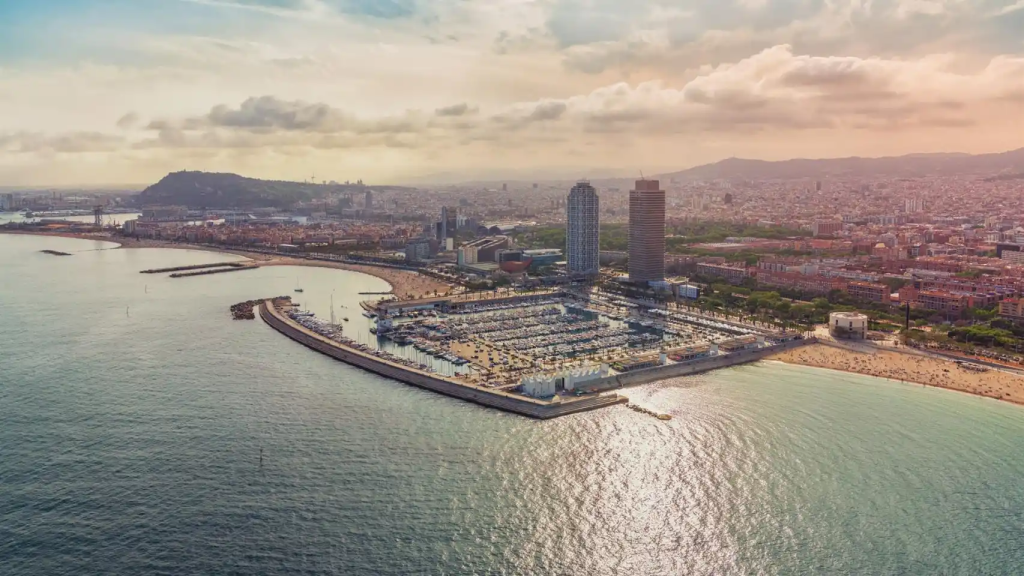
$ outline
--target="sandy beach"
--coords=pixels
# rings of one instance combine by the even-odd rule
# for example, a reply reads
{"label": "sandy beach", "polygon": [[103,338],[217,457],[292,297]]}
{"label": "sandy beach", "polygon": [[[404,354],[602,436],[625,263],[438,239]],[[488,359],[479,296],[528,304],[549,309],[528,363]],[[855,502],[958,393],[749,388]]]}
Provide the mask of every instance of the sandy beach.
{"label": "sandy beach", "polygon": [[876,351],[869,354],[820,344],[816,344],[780,353],[770,358],[787,363],[825,368],[944,388],[1002,400],[1024,405],[1024,377],[1000,371],[974,372],[959,367],[954,362],[904,353],[885,351]]}
{"label": "sandy beach", "polygon": [[359,272],[380,278],[391,285],[393,293],[400,299],[413,298],[431,295],[436,291],[438,295],[447,295],[452,287],[433,278],[422,275],[412,271],[364,265],[327,261],[296,259],[284,257],[278,257],[260,261],[259,266],[301,266],[327,268]]}

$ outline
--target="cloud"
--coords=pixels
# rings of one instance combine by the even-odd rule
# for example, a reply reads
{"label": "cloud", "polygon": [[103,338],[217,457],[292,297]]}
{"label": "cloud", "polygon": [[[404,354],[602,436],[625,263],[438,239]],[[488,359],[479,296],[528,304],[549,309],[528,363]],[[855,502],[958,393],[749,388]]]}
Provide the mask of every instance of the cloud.
{"label": "cloud", "polygon": [[138,114],[134,112],[129,112],[123,116],[117,121],[116,126],[123,130],[128,130],[137,127],[141,120]]}
{"label": "cloud", "polygon": [[18,132],[14,133],[0,134],[0,151],[17,154],[40,153],[65,153],[69,154],[109,152],[119,149],[123,144],[123,139],[117,136],[110,135],[97,132],[72,132],[60,134],[48,134],[37,132]]}
{"label": "cloud", "polygon": [[[781,136],[807,130],[874,131],[941,129],[983,123],[993,111],[1013,106],[1024,92],[1024,58],[996,57],[972,74],[953,70],[949,57],[935,56],[916,60],[798,55],[787,45],[778,45],[733,63],[704,68],[689,80],[674,87],[663,81],[611,84],[568,98],[524,101],[481,113],[480,107],[464,102],[427,112],[415,110],[374,117],[361,117],[326,103],[285,100],[272,96],[249,97],[237,105],[219,104],[203,115],[152,121],[146,128],[152,135],[133,144],[134,149],[323,149],[388,148],[440,150],[484,144],[507,148],[536,144],[556,147],[589,134],[668,138],[712,132],[717,136],[771,133]],[[80,136],[62,141],[46,140],[52,149],[66,151],[114,145],[115,140]],[[15,146],[27,150],[45,146],[31,141]]]}
{"label": "cloud", "polygon": [[[992,3],[1009,4],[1009,0],[994,0],[985,3],[960,0],[855,0],[836,2],[821,0],[772,0],[764,3],[744,0],[700,0],[686,4],[687,11],[670,11],[672,3],[661,0],[645,0],[597,10],[618,23],[613,27],[598,23],[591,27],[585,17],[573,20],[568,12],[565,17],[570,34],[551,25],[562,11],[579,0],[559,0],[551,9],[548,32],[559,40],[558,47],[566,70],[596,75],[612,71],[629,76],[646,70],[660,73],[662,77],[676,77],[690,69],[732,61],[780,44],[792,45],[799,52],[821,54],[843,54],[856,56],[911,57],[940,52],[988,56],[1021,51],[1019,33],[1010,32],[1013,26],[993,20]],[[1019,8],[1004,6],[994,14],[1010,13]],[[590,0],[603,6],[602,0]]]}
{"label": "cloud", "polygon": [[537,105],[533,111],[528,117],[528,121],[543,121],[556,120],[562,116],[567,110],[567,105],[563,102],[543,102]]}
{"label": "cloud", "polygon": [[472,108],[466,103],[462,103],[436,109],[435,114],[441,117],[460,117],[469,114],[474,113],[479,109]]}
{"label": "cloud", "polygon": [[1009,5],[1004,6],[996,10],[992,14],[992,16],[1004,16],[1016,12],[1024,10],[1024,0],[1018,0],[1017,2]]}
{"label": "cloud", "polygon": [[342,130],[352,123],[352,119],[340,111],[324,104],[309,104],[299,101],[283,101],[271,96],[247,99],[236,110],[224,104],[216,106],[205,117],[193,119],[194,124],[249,129],[273,129],[329,132]]}

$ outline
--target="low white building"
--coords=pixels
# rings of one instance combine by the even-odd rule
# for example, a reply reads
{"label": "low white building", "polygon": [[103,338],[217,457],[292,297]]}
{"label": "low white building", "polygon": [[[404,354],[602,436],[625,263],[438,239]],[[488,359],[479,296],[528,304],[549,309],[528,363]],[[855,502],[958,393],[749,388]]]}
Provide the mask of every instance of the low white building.
{"label": "low white building", "polygon": [[600,365],[592,365],[573,368],[563,373],[564,381],[564,390],[569,391],[574,390],[581,387],[588,382],[605,377],[609,374],[609,367],[605,364]]}
{"label": "low white building", "polygon": [[604,364],[600,365],[591,365],[572,368],[559,372],[534,374],[523,377],[521,383],[524,393],[529,396],[537,398],[550,397],[561,391],[570,391],[583,387],[586,383],[606,377],[609,373],[609,365]]}
{"label": "low white building", "polygon": [[554,375],[546,374],[534,374],[522,378],[521,383],[524,394],[536,398],[543,398],[555,395],[556,390],[557,380]]}
{"label": "low white building", "polygon": [[836,338],[851,339],[864,339],[867,337],[868,323],[868,319],[866,315],[852,312],[834,312],[830,314],[829,323],[829,331],[832,336]]}

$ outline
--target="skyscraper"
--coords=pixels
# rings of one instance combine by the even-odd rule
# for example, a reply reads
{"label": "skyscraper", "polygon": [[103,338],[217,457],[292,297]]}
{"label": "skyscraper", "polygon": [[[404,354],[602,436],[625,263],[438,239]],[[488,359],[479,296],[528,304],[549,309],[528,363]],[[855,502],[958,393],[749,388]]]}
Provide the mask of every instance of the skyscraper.
{"label": "skyscraper", "polygon": [[628,269],[630,281],[640,283],[664,281],[665,225],[665,191],[661,190],[659,181],[643,179],[636,181],[635,189],[630,191],[629,202],[629,223],[628,240],[629,258]]}
{"label": "skyscraper", "polygon": [[588,181],[580,181],[570,191],[567,204],[567,227],[566,244],[567,268],[570,275],[597,275],[599,271],[599,198],[594,187]]}
{"label": "skyscraper", "polygon": [[442,206],[441,211],[441,218],[438,224],[437,234],[438,240],[443,243],[446,238],[453,238],[456,232],[460,227],[460,219],[459,209],[456,207]]}
{"label": "skyscraper", "polygon": [[373,208],[373,195],[371,190],[366,190],[365,195],[364,204],[364,208],[368,210]]}

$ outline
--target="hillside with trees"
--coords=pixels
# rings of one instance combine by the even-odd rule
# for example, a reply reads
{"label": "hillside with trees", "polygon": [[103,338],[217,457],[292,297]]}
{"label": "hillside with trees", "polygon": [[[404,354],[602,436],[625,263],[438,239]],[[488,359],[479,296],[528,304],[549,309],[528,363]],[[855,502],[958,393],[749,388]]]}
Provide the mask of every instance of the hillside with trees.
{"label": "hillside with trees", "polygon": [[[287,209],[298,203],[338,193],[361,193],[369,187],[359,184],[352,185],[340,184],[325,185],[319,184],[255,179],[229,173],[212,173],[193,171],[183,171],[169,174],[139,194],[137,200],[138,206],[155,205],[183,205],[193,209],[248,209],[264,207]],[[394,187],[372,187],[374,191],[391,189]]]}

